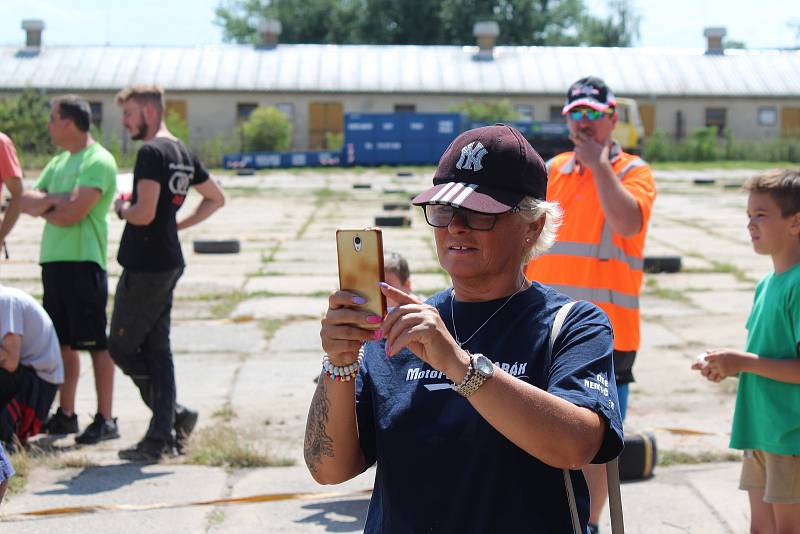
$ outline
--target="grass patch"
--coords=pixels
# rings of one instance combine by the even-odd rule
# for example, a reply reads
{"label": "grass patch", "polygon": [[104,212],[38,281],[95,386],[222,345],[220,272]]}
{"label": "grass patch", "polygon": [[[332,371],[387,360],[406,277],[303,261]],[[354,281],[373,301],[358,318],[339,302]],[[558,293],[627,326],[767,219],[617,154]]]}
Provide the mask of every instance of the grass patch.
{"label": "grass patch", "polygon": [[736,462],[741,461],[741,453],[730,451],[723,452],[715,451],[704,451],[693,453],[677,450],[658,450],[658,460],[657,465],[661,466],[682,465],[692,465],[708,463],[727,462]]}
{"label": "grass patch", "polygon": [[268,342],[272,339],[277,332],[287,321],[283,319],[267,319],[260,322],[260,327],[262,331],[264,340]]}
{"label": "grass patch", "polygon": [[282,242],[278,241],[272,246],[267,255],[262,256],[261,261],[263,263],[268,263],[274,261],[274,257],[280,249]]}
{"label": "grass patch", "polygon": [[208,514],[208,525],[218,525],[223,523],[225,519],[225,512],[222,510],[214,510]]}
{"label": "grass patch", "polygon": [[755,284],[757,281],[749,276],[743,271],[734,265],[729,263],[712,260],[709,260],[713,266],[714,272],[723,273],[728,273],[734,276],[737,281],[751,283]]}
{"label": "grass patch", "polygon": [[57,458],[54,463],[54,467],[61,469],[78,468],[83,469],[98,466],[85,455],[80,455],[78,456],[69,456],[62,458]]}
{"label": "grass patch", "polygon": [[26,488],[28,479],[32,470],[39,462],[40,454],[33,450],[29,451],[22,447],[17,446],[14,452],[9,455],[11,463],[17,473],[9,481],[7,490],[9,495],[21,494]]}
{"label": "grass patch", "polygon": [[193,434],[189,443],[185,463],[190,464],[230,468],[247,468],[277,466],[290,466],[295,464],[295,460],[288,458],[274,457],[266,451],[258,450],[251,440],[240,431],[227,424],[222,424],[201,429]]}
{"label": "grass patch", "polygon": [[314,190],[313,194],[317,201],[341,200],[345,200],[349,198],[349,191],[341,190],[335,190],[327,187]]}
{"label": "grass patch", "polygon": [[656,297],[661,299],[687,303],[691,302],[689,298],[681,291],[660,287],[656,279],[652,278],[646,278],[645,283],[645,288],[643,292],[644,295]]}
{"label": "grass patch", "polygon": [[653,170],[703,170],[726,169],[749,169],[758,170],[776,168],[793,168],[797,163],[785,162],[755,161],[741,160],[743,161],[726,161],[693,162],[686,161],[682,162],[657,162],[649,163]]}
{"label": "grass patch", "polygon": [[220,419],[224,422],[228,423],[229,422],[236,417],[236,414],[232,407],[229,403],[227,403],[219,408],[215,410],[212,414],[212,418]]}
{"label": "grass patch", "polygon": [[220,319],[227,318],[239,304],[248,297],[248,294],[240,290],[236,290],[223,294],[218,302],[217,302],[211,306],[210,311],[213,317]]}

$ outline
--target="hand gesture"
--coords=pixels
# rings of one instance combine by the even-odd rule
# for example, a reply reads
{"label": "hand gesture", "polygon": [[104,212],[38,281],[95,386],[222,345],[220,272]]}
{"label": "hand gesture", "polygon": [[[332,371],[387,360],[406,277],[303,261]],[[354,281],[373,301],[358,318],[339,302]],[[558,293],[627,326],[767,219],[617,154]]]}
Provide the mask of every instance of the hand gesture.
{"label": "hand gesture", "polygon": [[570,138],[575,146],[575,156],[578,162],[592,170],[596,169],[601,164],[610,162],[609,154],[610,156],[611,138],[607,142],[601,144],[596,141],[589,135],[579,131],[574,132],[576,133],[570,134]]}
{"label": "hand gesture", "polygon": [[322,346],[332,363],[337,366],[348,365],[356,361],[358,356],[358,351],[364,342],[378,337],[378,331],[366,329],[369,326],[373,326],[381,322],[381,318],[357,307],[364,303],[364,299],[356,294],[345,291],[335,291],[329,297],[329,307],[321,322],[320,334]]}
{"label": "hand gesture", "polygon": [[407,348],[432,367],[447,374],[451,380],[458,381],[462,378],[465,365],[469,358],[449,333],[437,309],[402,291],[383,283],[380,288],[385,296],[397,302],[398,306],[389,313],[383,322],[382,331],[386,341],[386,354],[391,356],[397,353],[403,348]]}
{"label": "hand gesture", "polygon": [[699,360],[692,364],[691,369],[700,371],[702,375],[711,381],[718,383],[728,376],[735,376],[741,371],[743,360],[752,357],[744,352],[731,349],[716,349],[705,352],[704,362]]}

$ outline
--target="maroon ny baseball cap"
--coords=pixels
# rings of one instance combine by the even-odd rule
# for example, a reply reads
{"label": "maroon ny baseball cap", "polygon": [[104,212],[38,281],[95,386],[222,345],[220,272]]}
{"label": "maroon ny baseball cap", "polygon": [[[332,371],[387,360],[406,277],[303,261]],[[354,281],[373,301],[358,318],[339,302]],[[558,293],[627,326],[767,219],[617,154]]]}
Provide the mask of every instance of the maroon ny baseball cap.
{"label": "maroon ny baseball cap", "polygon": [[458,136],[450,145],[441,157],[433,179],[434,186],[412,199],[413,205],[436,204],[446,204],[489,214],[503,213],[517,206],[524,197],[529,196],[545,200],[547,185],[547,172],[543,160],[519,131],[509,125],[498,124],[466,131]]}

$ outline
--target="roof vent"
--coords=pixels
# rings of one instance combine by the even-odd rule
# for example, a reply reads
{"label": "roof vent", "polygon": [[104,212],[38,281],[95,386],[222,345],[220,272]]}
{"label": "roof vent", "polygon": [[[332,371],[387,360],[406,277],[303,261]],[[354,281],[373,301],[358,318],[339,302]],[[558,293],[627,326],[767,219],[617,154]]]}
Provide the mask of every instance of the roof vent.
{"label": "roof vent", "polygon": [[497,38],[499,34],[499,26],[497,22],[493,21],[479,21],[474,24],[473,30],[473,34],[477,39],[479,49],[478,53],[474,59],[489,61],[493,59],[494,49]]}
{"label": "roof vent", "polygon": [[267,19],[260,22],[258,27],[259,41],[257,48],[262,49],[272,49],[278,46],[278,38],[282,31],[282,25],[279,19]]}
{"label": "roof vent", "polygon": [[707,40],[707,48],[705,54],[708,55],[720,55],[724,54],[723,39],[726,36],[727,32],[725,27],[709,27],[704,29],[704,35]]}
{"label": "roof vent", "polygon": [[26,48],[41,48],[42,44],[42,34],[44,27],[45,29],[44,21],[39,19],[27,19],[22,21],[21,27],[26,33]]}

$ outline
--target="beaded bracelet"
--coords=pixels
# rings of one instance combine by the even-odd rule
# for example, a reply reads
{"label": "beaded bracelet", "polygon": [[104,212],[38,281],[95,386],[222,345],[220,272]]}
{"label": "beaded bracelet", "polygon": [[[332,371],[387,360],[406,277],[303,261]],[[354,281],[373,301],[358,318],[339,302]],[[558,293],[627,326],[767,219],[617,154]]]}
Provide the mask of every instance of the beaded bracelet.
{"label": "beaded bracelet", "polygon": [[322,367],[324,372],[332,381],[350,381],[357,376],[364,357],[364,349],[363,346],[359,349],[358,357],[356,361],[348,365],[342,366],[335,366],[330,360],[327,354],[323,355]]}

